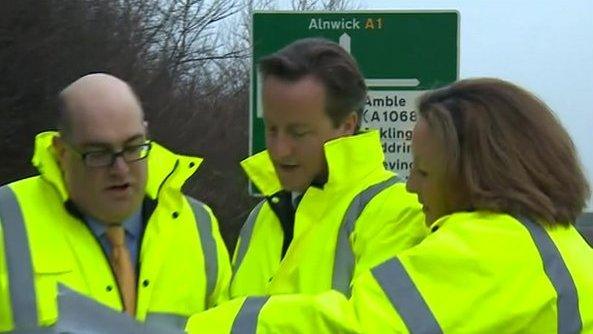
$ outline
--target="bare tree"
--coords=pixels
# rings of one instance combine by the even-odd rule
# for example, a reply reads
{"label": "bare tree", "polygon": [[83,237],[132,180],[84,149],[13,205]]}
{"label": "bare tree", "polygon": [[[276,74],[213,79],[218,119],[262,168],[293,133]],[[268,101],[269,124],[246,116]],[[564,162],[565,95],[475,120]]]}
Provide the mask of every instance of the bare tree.
{"label": "bare tree", "polygon": [[311,11],[315,10],[336,11],[351,9],[356,8],[354,1],[350,0],[291,0],[291,6],[293,10],[298,11]]}
{"label": "bare tree", "polygon": [[[0,154],[3,158],[0,167],[0,184],[35,174],[29,162],[33,149],[33,138],[36,133],[54,128],[56,120],[55,96],[68,83],[83,75],[93,72],[108,72],[130,82],[142,99],[152,138],[177,152],[205,157],[204,165],[185,187],[185,192],[204,200],[213,207],[221,222],[221,230],[231,250],[241,225],[256,200],[247,195],[247,179],[237,163],[248,156],[249,98],[249,75],[251,64],[251,13],[255,10],[274,9],[279,3],[275,0],[20,0],[16,1],[0,1],[0,65],[0,126]],[[302,10],[313,9],[340,10],[348,6],[349,0],[302,0],[296,9]]]}

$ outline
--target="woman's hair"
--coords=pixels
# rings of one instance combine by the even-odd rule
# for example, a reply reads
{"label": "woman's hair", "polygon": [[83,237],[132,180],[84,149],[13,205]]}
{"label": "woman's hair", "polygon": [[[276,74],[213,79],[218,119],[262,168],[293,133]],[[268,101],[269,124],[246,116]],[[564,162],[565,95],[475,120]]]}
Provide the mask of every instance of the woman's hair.
{"label": "woman's hair", "polygon": [[529,92],[513,84],[497,79],[482,78],[462,80],[440,89],[427,92],[419,100],[419,112],[442,143],[446,158],[447,180],[459,186],[472,209],[504,212],[517,216],[526,216],[551,224],[566,224],[574,222],[585,206],[590,194],[589,186],[580,165],[573,142],[566,131],[545,103]]}

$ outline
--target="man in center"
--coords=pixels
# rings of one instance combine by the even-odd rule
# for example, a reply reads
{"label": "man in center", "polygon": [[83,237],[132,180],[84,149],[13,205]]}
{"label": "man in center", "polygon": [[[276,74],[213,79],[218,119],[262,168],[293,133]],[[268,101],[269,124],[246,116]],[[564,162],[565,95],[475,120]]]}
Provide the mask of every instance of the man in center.
{"label": "man in center", "polygon": [[359,131],[367,91],[364,79],[354,59],[336,43],[319,38],[299,40],[260,60],[259,69],[263,84],[262,97],[267,149],[243,161],[242,166],[253,183],[265,197],[252,211],[242,229],[233,260],[234,276],[231,285],[231,297],[285,294],[312,294],[334,289],[349,297],[351,280],[359,273],[420,242],[427,233],[421,208],[416,197],[405,190],[405,183],[392,172],[385,169],[383,153],[378,131]]}

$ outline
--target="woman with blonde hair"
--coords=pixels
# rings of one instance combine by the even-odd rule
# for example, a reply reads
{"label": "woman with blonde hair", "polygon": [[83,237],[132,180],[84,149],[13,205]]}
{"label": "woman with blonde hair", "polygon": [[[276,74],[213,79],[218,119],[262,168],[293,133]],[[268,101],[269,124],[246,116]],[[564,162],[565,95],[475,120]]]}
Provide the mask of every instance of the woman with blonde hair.
{"label": "woman with blonde hair", "polygon": [[571,139],[549,108],[534,95],[511,83],[496,79],[468,79],[427,93],[421,97],[418,106],[420,118],[415,127],[412,144],[414,162],[407,188],[418,195],[432,233],[421,243],[359,277],[354,285],[353,300],[363,330],[370,333],[404,332],[423,333],[593,333],[593,250],[573,226],[590,196],[589,186],[581,168]]}

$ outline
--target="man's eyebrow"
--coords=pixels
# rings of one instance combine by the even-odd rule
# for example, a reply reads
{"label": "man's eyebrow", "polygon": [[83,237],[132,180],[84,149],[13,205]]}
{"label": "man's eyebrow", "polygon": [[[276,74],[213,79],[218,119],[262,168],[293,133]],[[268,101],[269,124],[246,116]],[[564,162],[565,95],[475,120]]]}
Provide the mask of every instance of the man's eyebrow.
{"label": "man's eyebrow", "polygon": [[305,129],[310,127],[310,125],[309,124],[301,123],[292,123],[287,126],[290,129]]}
{"label": "man's eyebrow", "polygon": [[144,134],[137,134],[133,136],[132,136],[125,141],[124,144],[129,143],[135,141],[139,139],[146,140]]}
{"label": "man's eyebrow", "polygon": [[[96,142],[92,141],[90,142],[84,143],[80,146],[86,148],[94,148],[109,149],[113,147],[111,143],[103,142]],[[137,134],[132,136],[125,140],[123,144],[128,144],[131,142],[136,141],[140,139],[144,139],[145,138],[145,134]]]}

